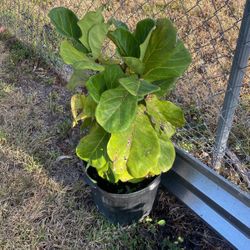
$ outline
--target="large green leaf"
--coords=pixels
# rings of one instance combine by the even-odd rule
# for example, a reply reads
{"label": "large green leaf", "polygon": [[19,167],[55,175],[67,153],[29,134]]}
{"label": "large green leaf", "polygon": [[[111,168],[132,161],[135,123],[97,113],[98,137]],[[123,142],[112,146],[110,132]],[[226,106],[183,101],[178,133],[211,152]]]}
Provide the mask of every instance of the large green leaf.
{"label": "large green leaf", "polygon": [[161,90],[155,94],[159,97],[161,97],[167,95],[174,87],[175,86],[176,78],[167,78],[169,79],[160,80],[153,82],[154,85],[159,86]]}
{"label": "large green leaf", "polygon": [[147,81],[136,79],[135,77],[131,76],[132,77],[121,78],[119,81],[122,86],[131,94],[135,96],[144,96],[151,93],[159,91],[160,89],[159,87],[152,84],[145,82]]}
{"label": "large green leaf", "polygon": [[[148,34],[146,38],[142,44],[140,44],[140,60],[143,61],[147,47],[151,37],[153,31],[155,27],[154,26]],[[144,68],[145,70],[145,65]],[[143,64],[144,66],[144,63]]]}
{"label": "large green leaf", "polygon": [[68,64],[72,65],[80,61],[88,61],[89,59],[86,54],[76,49],[69,41],[65,40],[61,42],[60,49],[60,55],[66,64]]}
{"label": "large green leaf", "polygon": [[104,167],[106,163],[110,160],[107,154],[107,144],[109,140],[110,136],[105,130],[98,125],[96,124],[91,130],[89,134],[81,139],[76,149],[76,153],[78,157],[85,161],[88,161],[90,165],[98,169],[100,169]]}
{"label": "large green leaf", "polygon": [[124,73],[119,65],[113,64],[108,64],[110,65],[105,65],[105,69],[103,73],[105,82],[108,89],[110,89],[115,88],[119,86],[119,84],[118,80],[122,77],[124,77]]}
{"label": "large green leaf", "polygon": [[87,73],[82,70],[74,70],[73,74],[72,74],[70,79],[67,85],[67,88],[71,90],[73,90],[77,87],[80,86],[84,86],[89,76]]}
{"label": "large green leaf", "polygon": [[68,37],[73,38],[77,40],[81,35],[81,31],[78,25],[77,26],[78,19],[74,13],[70,10],[64,7],[55,7],[57,8],[53,8],[49,13],[49,16],[51,20],[51,21],[55,26],[57,30],[60,34]]}
{"label": "large green leaf", "polygon": [[[163,62],[163,58],[161,59],[162,63],[157,66],[156,65],[152,66],[152,68],[147,71],[145,69],[145,72],[143,76],[144,78],[150,81],[159,80],[169,78],[175,78],[180,76],[184,73],[188,66],[191,62],[191,58],[189,53],[187,49],[185,47],[182,41],[178,40],[176,46],[173,50],[171,54],[168,55]],[[149,65],[151,64],[149,63],[145,64],[145,68]]]}
{"label": "large green leaf", "polygon": [[104,69],[104,67],[102,65],[95,63],[95,61],[90,58],[85,54],[82,52],[78,50],[68,41],[64,40],[61,44],[60,49],[60,54],[65,63],[68,64],[73,65],[73,68],[77,70],[84,70],[89,69],[97,71],[103,71]]}
{"label": "large green leaf", "polygon": [[101,64],[96,63],[92,60],[89,58],[86,60],[80,61],[73,64],[73,68],[77,70],[85,70],[87,69],[97,71],[102,71],[104,70],[104,66],[100,65]]}
{"label": "large green leaf", "polygon": [[147,112],[157,121],[161,122],[163,125],[165,121],[166,121],[172,124],[173,126],[178,127],[182,127],[185,123],[184,114],[181,108],[177,106],[173,103],[169,101],[161,100],[160,100],[154,95],[153,95],[146,99]]}
{"label": "large green leaf", "polygon": [[143,60],[145,67],[144,71],[143,78],[150,81],[153,81],[177,77],[183,74],[189,64],[190,64],[191,60],[190,54],[183,44],[177,37],[176,31],[171,22],[167,19],[159,19],[156,25],[156,29],[152,32]]}
{"label": "large green leaf", "polygon": [[121,173],[127,169],[128,173],[135,178],[139,178],[144,177],[149,173],[151,168],[157,165],[158,159],[160,155],[160,146],[158,138],[147,115],[144,114],[144,107],[140,106],[137,113],[136,117],[129,129],[123,132],[117,133],[112,133],[112,134],[107,147],[109,157],[113,161],[113,165],[114,171],[117,171],[117,173]]}
{"label": "large green leaf", "polygon": [[175,149],[173,143],[169,140],[163,140],[161,139],[159,140],[160,144],[160,157],[159,157],[157,165],[152,168],[151,169],[150,174],[153,175],[158,175],[163,172],[166,172],[171,169],[175,159]]}
{"label": "large green leaf", "polygon": [[87,87],[89,93],[95,102],[98,103],[100,99],[102,93],[106,90],[106,86],[104,78],[103,73],[100,73],[90,77],[86,83],[86,87]]}
{"label": "large green leaf", "polygon": [[85,47],[89,50],[91,49],[89,43],[89,37],[88,39],[90,29],[96,24],[99,24],[104,22],[104,19],[101,12],[101,9],[96,10],[98,11],[89,11],[79,22],[78,20],[78,24],[81,30],[82,34],[82,35],[79,40],[80,40]]}
{"label": "large green leaf", "polygon": [[112,133],[126,130],[131,124],[134,119],[136,113],[137,101],[137,97],[133,96],[122,87],[117,88],[108,90],[103,93],[101,97],[98,105],[96,111],[96,118],[98,123],[107,131]]}
{"label": "large green leaf", "polygon": [[142,62],[139,58],[131,57],[123,57],[124,62],[125,62],[130,69],[134,72],[140,75],[143,73],[144,69],[144,64]]}
{"label": "large green leaf", "polygon": [[137,59],[140,55],[140,52],[139,45],[137,41],[133,35],[127,30],[123,28],[119,28],[114,31],[108,33],[108,37],[112,40],[117,47],[118,49],[119,54],[124,57],[137,57]]}
{"label": "large green leaf", "polygon": [[101,50],[104,40],[106,37],[108,30],[109,25],[104,23],[97,23],[99,24],[95,24],[89,31],[88,36],[88,43],[90,47],[92,54],[93,58],[95,59],[99,58],[100,54],[101,54]]}
{"label": "large green leaf", "polygon": [[144,63],[147,64],[145,71],[146,72],[152,68],[154,68],[153,66],[157,66],[162,63],[162,59],[167,57],[165,56],[172,52],[176,45],[177,37],[176,29],[175,29],[170,20],[166,19],[158,19],[156,23],[156,28],[152,31],[146,51],[143,60]]}
{"label": "large green leaf", "polygon": [[136,31],[135,29],[134,35],[139,44],[142,44],[145,40],[147,37],[149,33],[155,25],[155,21],[153,19],[147,18],[146,19],[139,21],[136,26]]}

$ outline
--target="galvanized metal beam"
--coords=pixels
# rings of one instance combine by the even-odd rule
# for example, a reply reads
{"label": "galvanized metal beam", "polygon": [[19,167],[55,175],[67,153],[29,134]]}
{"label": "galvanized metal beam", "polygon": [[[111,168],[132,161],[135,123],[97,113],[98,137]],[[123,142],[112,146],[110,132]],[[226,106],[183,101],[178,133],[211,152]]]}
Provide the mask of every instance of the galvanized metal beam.
{"label": "galvanized metal beam", "polygon": [[246,3],[238,39],[234,57],[229,78],[227,89],[225,95],[223,106],[221,112],[218,123],[216,138],[213,157],[213,166],[219,170],[221,161],[224,156],[227,146],[228,137],[231,130],[235,110],[237,106],[243,79],[247,65],[248,65],[248,60],[250,53],[250,0],[247,0]]}
{"label": "galvanized metal beam", "polygon": [[242,250],[250,250],[250,196],[222,177],[200,161],[180,149],[176,149],[177,155],[173,169],[162,176],[162,183],[164,187],[178,198],[191,209],[214,230],[223,237],[236,248]]}

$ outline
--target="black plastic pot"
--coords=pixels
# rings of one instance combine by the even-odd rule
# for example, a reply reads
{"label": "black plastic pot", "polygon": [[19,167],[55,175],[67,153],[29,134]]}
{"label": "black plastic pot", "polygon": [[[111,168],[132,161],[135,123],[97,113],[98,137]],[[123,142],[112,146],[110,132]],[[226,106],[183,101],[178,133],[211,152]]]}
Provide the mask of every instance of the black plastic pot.
{"label": "black plastic pot", "polygon": [[122,194],[110,193],[102,189],[94,183],[87,173],[85,173],[84,178],[85,182],[89,185],[92,191],[92,195],[95,203],[98,209],[107,219],[113,223],[123,225],[127,225],[137,221],[148,215],[151,212],[160,182],[161,176],[158,176],[145,188],[135,192],[127,194]]}

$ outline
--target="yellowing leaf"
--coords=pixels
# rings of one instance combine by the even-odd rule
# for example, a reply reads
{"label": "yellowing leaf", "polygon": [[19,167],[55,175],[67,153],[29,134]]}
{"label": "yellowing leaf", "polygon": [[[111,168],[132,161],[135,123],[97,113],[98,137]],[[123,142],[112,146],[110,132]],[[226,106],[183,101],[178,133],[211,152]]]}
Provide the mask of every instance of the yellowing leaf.
{"label": "yellowing leaf", "polygon": [[152,175],[158,175],[162,173],[166,172],[171,169],[175,159],[175,149],[173,143],[169,140],[163,140],[161,139],[159,140],[160,144],[160,156],[158,160],[158,162],[156,166],[152,166],[150,173]]}
{"label": "yellowing leaf", "polygon": [[76,94],[72,96],[71,101],[71,110],[73,118],[73,128],[76,124],[77,126],[78,121],[83,120],[88,117],[89,117],[93,118],[95,113],[96,104],[90,96],[86,96],[82,94]]}
{"label": "yellowing leaf", "polygon": [[108,154],[110,158],[113,162],[113,168],[118,174],[126,170],[134,178],[141,178],[146,176],[149,172],[152,167],[157,165],[158,159],[160,155],[160,146],[159,141],[157,135],[152,126],[148,117],[144,114],[144,110],[143,106],[140,106],[136,116],[135,120],[128,130],[121,133],[112,133],[108,145]]}
{"label": "yellowing leaf", "polygon": [[73,122],[73,128],[77,123],[76,117],[77,118],[79,114],[80,113],[83,111],[85,99],[85,96],[80,94],[76,94],[71,97],[71,110],[74,121]]}
{"label": "yellowing leaf", "polygon": [[158,122],[164,124],[165,120],[166,121],[172,124],[173,126],[178,127],[182,127],[185,123],[184,115],[182,109],[170,101],[160,100],[154,95],[151,96],[146,99],[147,112]]}

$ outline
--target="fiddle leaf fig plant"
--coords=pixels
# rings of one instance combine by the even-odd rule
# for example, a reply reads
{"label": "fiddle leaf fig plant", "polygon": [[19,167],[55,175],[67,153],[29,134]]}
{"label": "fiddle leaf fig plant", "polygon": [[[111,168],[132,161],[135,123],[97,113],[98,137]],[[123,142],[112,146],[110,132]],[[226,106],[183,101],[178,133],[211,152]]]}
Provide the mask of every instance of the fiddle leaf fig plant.
{"label": "fiddle leaf fig plant", "polygon": [[[106,23],[100,9],[88,12],[81,20],[71,11],[63,7],[51,9],[49,16],[56,29],[66,39],[61,42],[60,54],[65,63],[71,65],[74,71],[68,85],[69,88],[73,89],[79,86],[86,88],[88,94],[79,93],[72,96],[71,104],[74,126],[81,122],[81,128],[88,128],[88,134],[81,139],[76,149],[77,156],[96,169],[100,177],[110,182],[115,183],[119,181],[126,182],[138,182],[167,171],[172,167],[175,157],[175,149],[171,139],[177,128],[182,127],[185,123],[184,115],[182,109],[170,101],[165,100],[165,97],[174,86],[177,79],[184,73],[191,61],[191,56],[181,40],[177,37],[177,32],[171,21],[165,18],[154,20],[149,18],[139,21],[132,32],[126,24],[112,18]],[[120,58],[117,62],[103,53],[104,41],[109,39],[116,47],[116,53]],[[91,72],[88,77],[86,69]]]}

